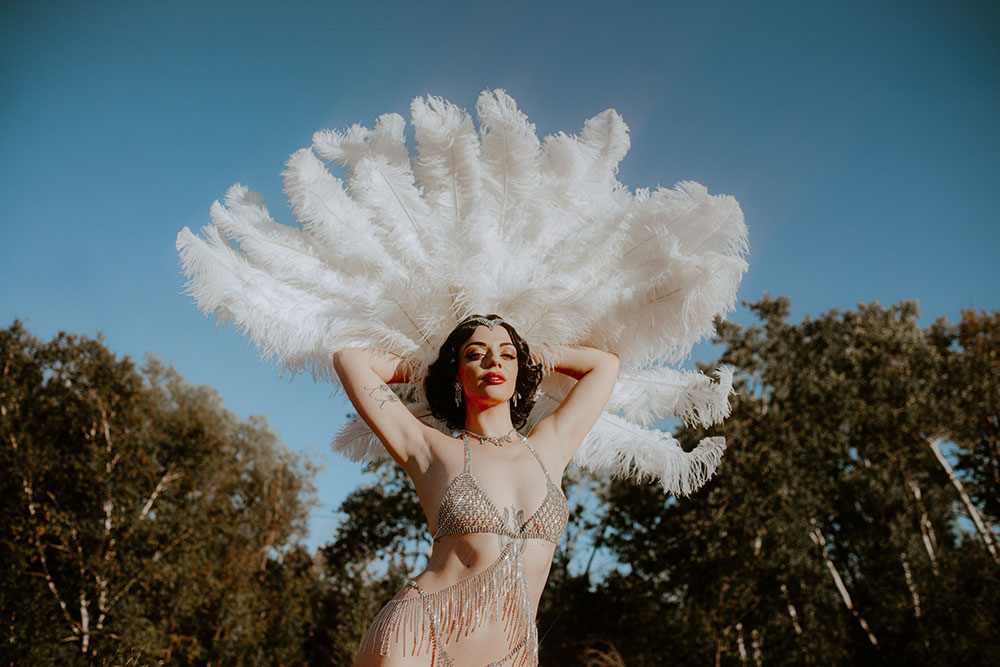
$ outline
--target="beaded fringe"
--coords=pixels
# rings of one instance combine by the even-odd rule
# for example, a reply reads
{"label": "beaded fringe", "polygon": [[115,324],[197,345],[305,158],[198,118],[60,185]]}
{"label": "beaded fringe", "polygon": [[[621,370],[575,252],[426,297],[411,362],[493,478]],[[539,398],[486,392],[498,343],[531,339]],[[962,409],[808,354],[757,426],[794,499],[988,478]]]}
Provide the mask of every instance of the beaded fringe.
{"label": "beaded fringe", "polygon": [[520,560],[519,540],[512,540],[502,550],[496,561],[479,573],[441,590],[416,596],[389,601],[375,618],[362,644],[361,650],[372,654],[389,655],[390,646],[399,643],[404,655],[430,654],[432,666],[452,664],[442,647],[467,636],[486,621],[500,619],[513,647],[504,658],[486,667],[499,667],[514,659],[516,665],[537,665],[537,631],[530,609],[530,602]]}

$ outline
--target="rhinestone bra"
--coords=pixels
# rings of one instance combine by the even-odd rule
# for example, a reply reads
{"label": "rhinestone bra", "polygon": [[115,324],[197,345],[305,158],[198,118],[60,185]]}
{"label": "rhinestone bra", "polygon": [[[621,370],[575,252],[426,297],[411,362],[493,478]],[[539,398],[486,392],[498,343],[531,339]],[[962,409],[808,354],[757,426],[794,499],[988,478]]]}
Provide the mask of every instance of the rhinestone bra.
{"label": "rhinestone bra", "polygon": [[547,493],[537,510],[516,531],[503,517],[487,494],[482,490],[470,468],[470,447],[468,437],[463,433],[465,453],[464,471],[453,479],[445,492],[438,513],[437,522],[438,528],[433,540],[445,535],[477,533],[491,533],[519,539],[541,539],[556,543],[560,540],[568,522],[568,505],[565,497],[558,485],[553,482],[544,464],[535,449],[525,437],[517,434],[535,457],[546,477]]}

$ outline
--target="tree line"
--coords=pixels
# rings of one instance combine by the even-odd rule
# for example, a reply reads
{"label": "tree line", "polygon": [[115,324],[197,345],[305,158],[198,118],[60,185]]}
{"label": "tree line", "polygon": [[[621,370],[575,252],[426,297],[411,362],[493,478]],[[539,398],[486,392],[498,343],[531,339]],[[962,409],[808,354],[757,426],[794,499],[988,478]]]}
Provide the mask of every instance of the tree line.
{"label": "tree line", "polygon": [[[1000,659],[1000,556],[996,526],[1000,521],[1000,314],[964,311],[958,323],[939,320],[921,329],[915,304],[865,305],[790,322],[788,300],[766,297],[748,306],[756,324],[718,323],[718,361],[738,369],[732,416],[714,428],[680,426],[677,437],[689,447],[706,435],[724,435],[729,445],[716,477],[689,498],[675,500],[646,482],[594,479],[571,468],[564,485],[571,503],[571,524],[556,556],[539,612],[542,665],[840,665],[845,664],[988,665]],[[7,631],[4,664],[197,665],[349,665],[368,622],[408,576],[424,564],[430,544],[418,499],[397,465],[375,464],[339,509],[344,518],[326,544],[313,554],[302,546],[307,515],[314,501],[311,465],[289,452],[262,418],[241,419],[226,410],[214,389],[187,385],[172,368],[151,357],[140,369],[93,339],[64,334],[44,343],[16,323],[0,334],[0,433],[2,437],[0,621]]]}

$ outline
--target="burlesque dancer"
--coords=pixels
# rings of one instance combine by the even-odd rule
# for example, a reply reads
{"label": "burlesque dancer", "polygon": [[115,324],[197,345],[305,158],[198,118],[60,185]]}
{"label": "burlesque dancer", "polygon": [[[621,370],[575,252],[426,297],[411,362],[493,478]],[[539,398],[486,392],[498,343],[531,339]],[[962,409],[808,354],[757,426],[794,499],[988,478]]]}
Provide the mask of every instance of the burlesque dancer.
{"label": "burlesque dancer", "polygon": [[527,421],[542,374],[527,346],[511,325],[493,315],[468,317],[448,336],[426,378],[425,390],[434,415],[462,433],[455,438],[420,421],[398,401],[386,383],[408,382],[401,360],[393,355],[359,349],[342,350],[334,355],[335,368],[354,407],[413,481],[433,537],[433,547],[426,570],[409,581],[378,615],[363,642],[356,665],[537,665],[537,635],[534,619],[556,545],[565,529],[569,510],[559,484],[564,469],[603,410],[614,385],[618,369],[618,357],[592,348],[570,347],[561,349],[554,369],[578,381],[557,409],[536,424],[525,438],[515,430]]}

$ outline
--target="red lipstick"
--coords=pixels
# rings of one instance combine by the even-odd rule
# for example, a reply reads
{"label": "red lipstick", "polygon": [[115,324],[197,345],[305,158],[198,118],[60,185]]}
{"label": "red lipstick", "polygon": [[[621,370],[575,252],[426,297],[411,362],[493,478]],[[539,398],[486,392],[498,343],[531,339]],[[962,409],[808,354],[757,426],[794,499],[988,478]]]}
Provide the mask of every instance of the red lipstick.
{"label": "red lipstick", "polygon": [[485,383],[494,385],[503,384],[507,379],[501,374],[492,372],[486,374],[483,379]]}

